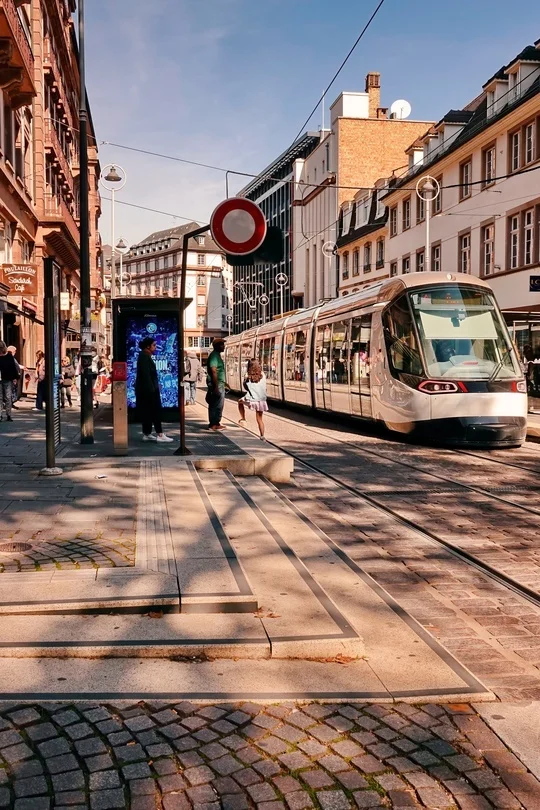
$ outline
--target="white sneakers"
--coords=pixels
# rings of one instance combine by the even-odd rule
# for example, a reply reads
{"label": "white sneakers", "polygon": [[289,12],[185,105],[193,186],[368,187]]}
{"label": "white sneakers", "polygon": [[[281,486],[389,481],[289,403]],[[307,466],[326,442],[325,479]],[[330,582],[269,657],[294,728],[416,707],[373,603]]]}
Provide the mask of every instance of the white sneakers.
{"label": "white sneakers", "polygon": [[151,442],[156,442],[158,437],[152,434],[143,434],[142,437],[142,441],[146,442],[153,441]]}
{"label": "white sneakers", "polygon": [[169,443],[174,441],[174,439],[164,434],[163,433],[160,437],[159,434],[156,438],[157,443]]}

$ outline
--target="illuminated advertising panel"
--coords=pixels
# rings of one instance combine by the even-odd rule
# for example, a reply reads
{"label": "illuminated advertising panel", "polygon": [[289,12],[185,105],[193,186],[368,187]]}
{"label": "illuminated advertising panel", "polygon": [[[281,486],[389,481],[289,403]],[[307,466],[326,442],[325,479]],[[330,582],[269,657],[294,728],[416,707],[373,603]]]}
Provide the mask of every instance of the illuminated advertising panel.
{"label": "illuminated advertising panel", "polygon": [[147,337],[154,339],[157,345],[157,350],[153,356],[158,373],[162,404],[163,408],[178,408],[179,404],[178,377],[179,351],[178,338],[178,318],[170,315],[157,313],[153,315],[131,315],[126,318],[126,351],[127,373],[127,399],[129,408],[136,408],[135,384],[140,341]]}

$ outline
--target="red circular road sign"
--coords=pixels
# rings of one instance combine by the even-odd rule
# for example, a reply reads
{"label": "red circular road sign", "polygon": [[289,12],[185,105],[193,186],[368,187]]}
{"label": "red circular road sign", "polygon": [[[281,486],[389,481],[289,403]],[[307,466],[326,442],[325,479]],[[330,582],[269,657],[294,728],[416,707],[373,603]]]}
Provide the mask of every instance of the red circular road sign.
{"label": "red circular road sign", "polygon": [[246,198],[236,197],[225,200],[217,206],[212,215],[210,223],[212,236],[217,245],[226,253],[239,256],[250,254],[258,249],[264,241],[267,233],[267,224],[263,212],[257,204]]}

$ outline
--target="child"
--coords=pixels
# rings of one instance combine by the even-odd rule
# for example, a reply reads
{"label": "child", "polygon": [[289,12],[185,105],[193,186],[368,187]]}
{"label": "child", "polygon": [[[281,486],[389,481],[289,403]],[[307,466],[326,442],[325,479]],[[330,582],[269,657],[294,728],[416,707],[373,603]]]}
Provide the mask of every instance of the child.
{"label": "child", "polygon": [[247,394],[243,398],[239,400],[238,405],[240,416],[239,424],[246,425],[245,412],[245,408],[255,411],[261,441],[265,441],[264,430],[263,413],[268,411],[266,384],[266,380],[258,360],[251,360],[248,365],[247,373],[247,377],[243,384]]}

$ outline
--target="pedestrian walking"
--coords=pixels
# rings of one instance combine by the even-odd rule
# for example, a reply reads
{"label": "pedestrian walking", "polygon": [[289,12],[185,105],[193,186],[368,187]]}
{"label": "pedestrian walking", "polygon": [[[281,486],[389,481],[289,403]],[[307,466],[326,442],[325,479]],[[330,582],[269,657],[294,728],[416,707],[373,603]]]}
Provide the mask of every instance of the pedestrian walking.
{"label": "pedestrian walking", "polygon": [[15,361],[16,366],[18,373],[18,378],[13,381],[12,408],[16,410],[18,409],[16,403],[20,397],[20,385],[22,381],[23,373],[24,369],[19,363],[16,358],[17,347],[11,345],[7,346],[7,350],[13,357]]}
{"label": "pedestrian walking", "polygon": [[208,405],[209,425],[209,429],[215,431],[220,431],[226,429],[221,424],[221,420],[224,406],[226,377],[224,361],[221,355],[225,348],[225,341],[221,338],[216,338],[212,341],[213,349],[209,356],[207,366],[207,384],[208,388],[206,396],[206,401]]}
{"label": "pedestrian walking", "polygon": [[44,351],[38,350],[36,353],[36,371],[35,371],[37,383],[36,404],[32,410],[37,411],[43,411],[43,406],[46,400],[46,383],[45,378],[46,372]]}
{"label": "pedestrian walking", "polygon": [[[137,408],[142,420],[142,441],[173,442],[172,438],[163,433],[161,420],[162,408],[157,370],[152,356],[158,348],[154,339],[146,337],[139,344],[140,353],[138,357],[135,388]],[[156,431],[152,434],[152,426]]]}
{"label": "pedestrian walking", "polygon": [[201,382],[203,378],[202,366],[195,352],[189,352],[185,361],[184,387],[185,395],[185,405],[195,405],[196,400],[197,382]]}
{"label": "pedestrian walking", "polygon": [[62,361],[60,390],[61,398],[61,408],[65,408],[66,398],[69,406],[72,407],[72,390],[75,374],[74,369],[69,357],[65,356]]}
{"label": "pedestrian walking", "polygon": [[253,359],[248,362],[247,375],[244,381],[245,396],[238,401],[238,405],[240,416],[239,425],[247,425],[245,408],[247,408],[255,412],[256,419],[261,440],[265,442],[265,435],[263,414],[268,411],[267,398],[266,379],[260,364],[257,360]]}
{"label": "pedestrian walking", "polygon": [[19,370],[13,355],[9,352],[5,343],[0,340],[0,421],[2,421],[4,410],[8,421],[12,421],[12,408],[13,384],[18,378],[19,374]]}

